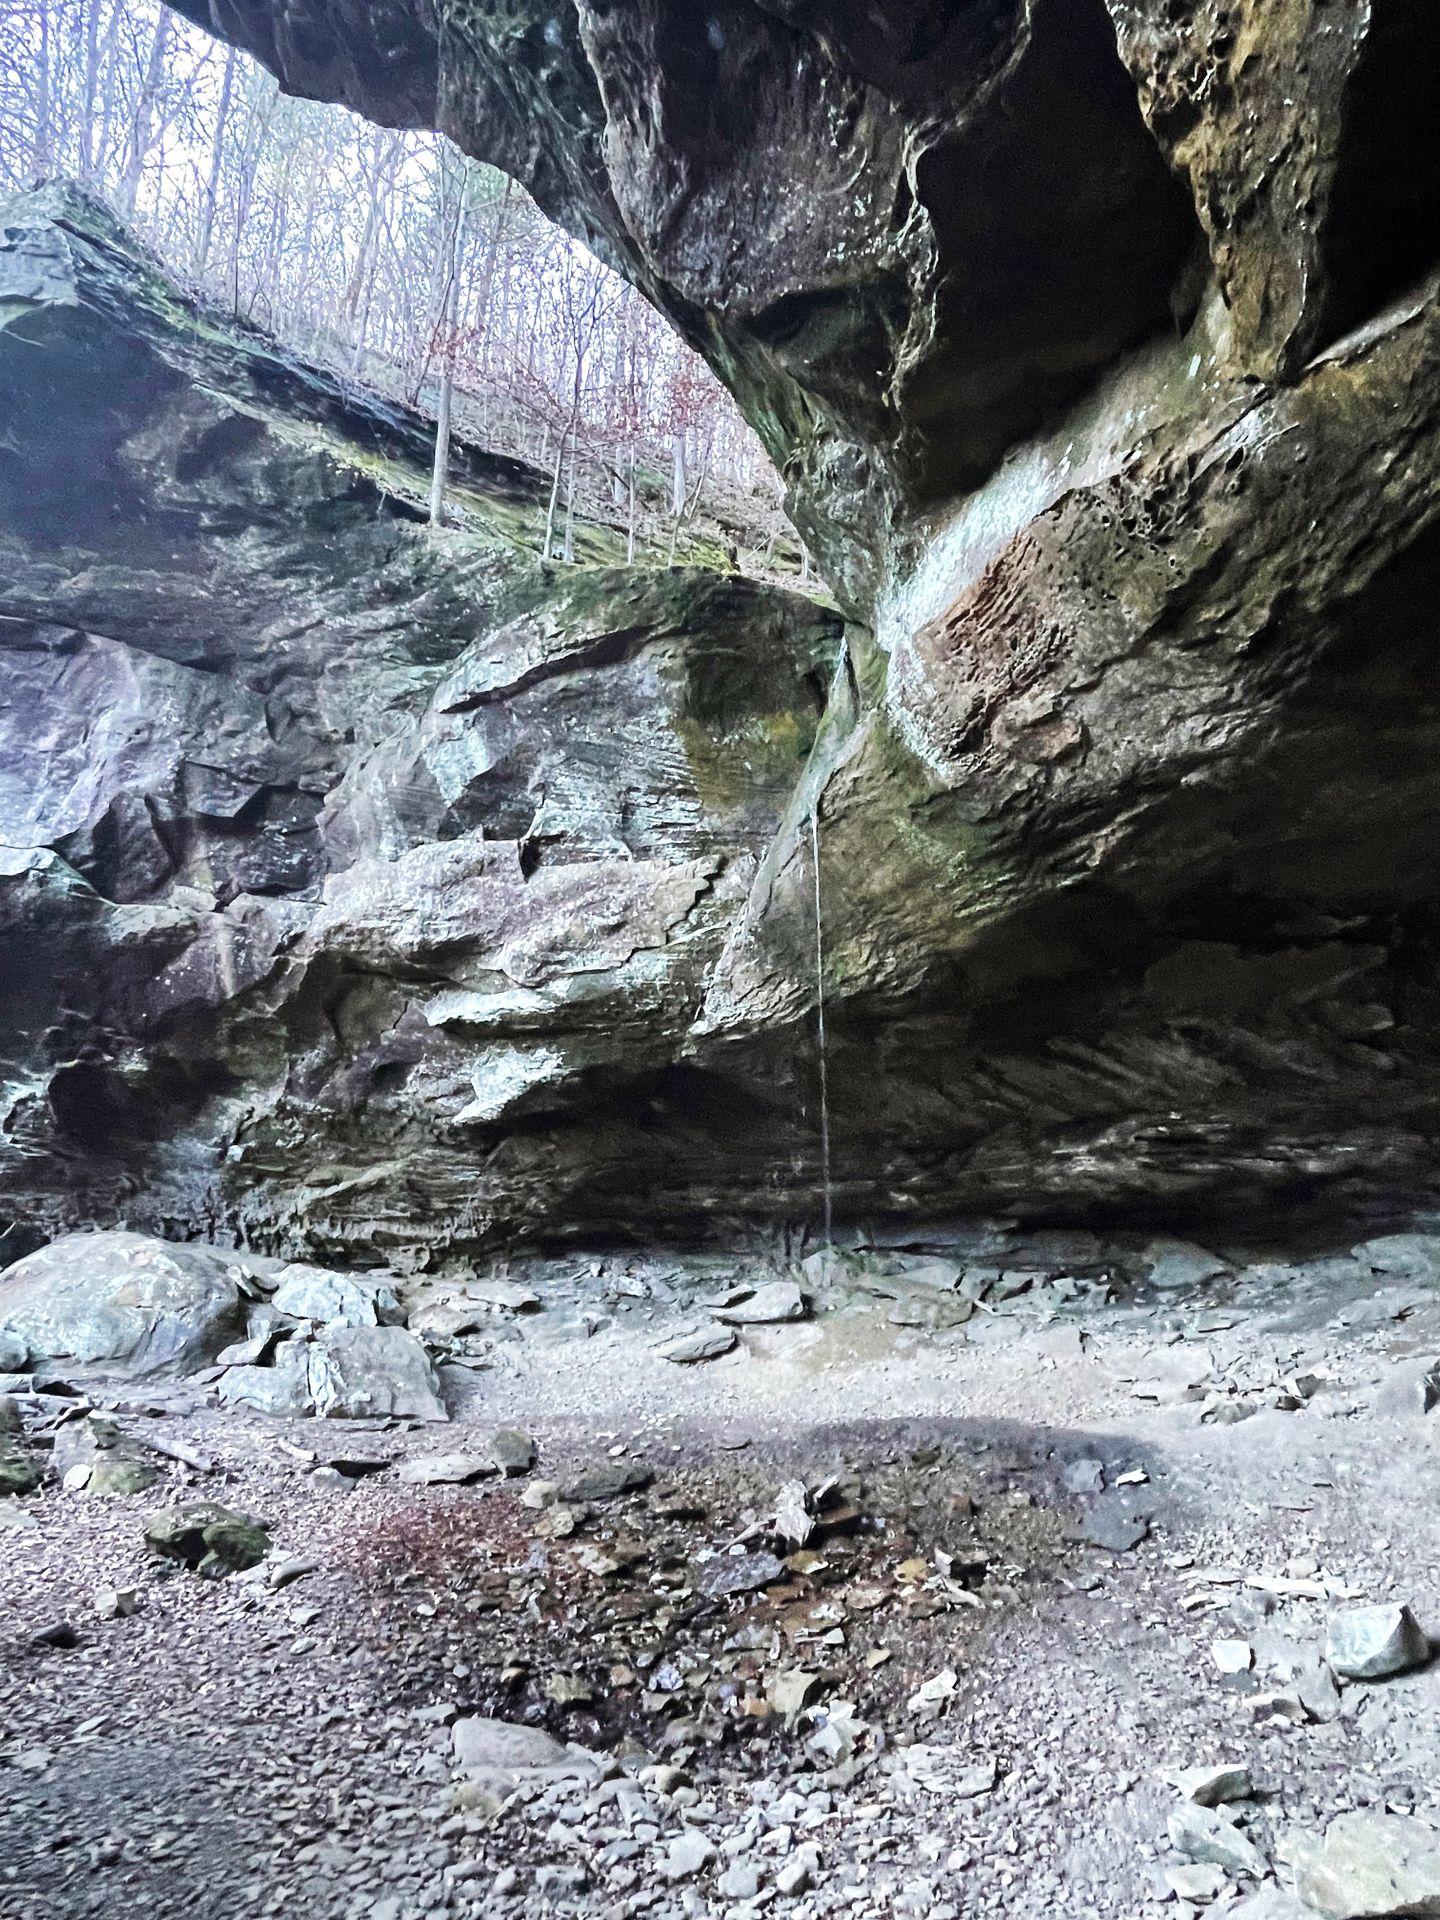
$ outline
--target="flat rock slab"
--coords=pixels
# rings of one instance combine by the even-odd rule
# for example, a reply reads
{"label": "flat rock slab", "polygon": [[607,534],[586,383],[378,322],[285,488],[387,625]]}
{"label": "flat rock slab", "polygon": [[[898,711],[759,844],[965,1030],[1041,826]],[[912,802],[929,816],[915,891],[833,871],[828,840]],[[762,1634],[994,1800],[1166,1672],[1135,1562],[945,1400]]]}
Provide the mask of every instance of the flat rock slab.
{"label": "flat rock slab", "polygon": [[808,1310],[808,1299],[796,1283],[788,1281],[774,1281],[749,1290],[743,1299],[713,1308],[716,1318],[730,1325],[753,1325],[785,1323],[804,1319]]}
{"label": "flat rock slab", "polygon": [[492,1435],[482,1451],[427,1455],[404,1461],[399,1469],[398,1478],[407,1484],[422,1485],[464,1484],[489,1476],[517,1477],[529,1472],[534,1465],[536,1454],[533,1439],[516,1429],[501,1429]]}
{"label": "flat rock slab", "polygon": [[737,1333],[727,1328],[715,1328],[680,1336],[657,1347],[656,1352],[660,1357],[679,1365],[691,1365],[722,1357],[733,1351],[738,1341]]}
{"label": "flat rock slab", "polygon": [[402,1482],[412,1485],[461,1485],[498,1473],[498,1467],[488,1456],[457,1453],[419,1457],[404,1461],[399,1468],[398,1477]]}
{"label": "flat rock slab", "polygon": [[710,1598],[726,1597],[756,1591],[783,1578],[785,1571],[784,1563],[769,1551],[740,1555],[724,1555],[708,1563],[701,1571],[697,1584],[700,1592]]}
{"label": "flat rock slab", "polygon": [[1079,1527],[1077,1537],[1086,1544],[1114,1553],[1130,1552],[1149,1536],[1150,1522],[1146,1516],[1101,1507],[1087,1514]]}
{"label": "flat rock slab", "polygon": [[483,1716],[470,1716],[457,1720],[451,1730],[452,1749],[456,1763],[465,1773],[485,1775],[515,1775],[531,1772],[580,1771],[586,1763],[585,1758],[540,1728]]}

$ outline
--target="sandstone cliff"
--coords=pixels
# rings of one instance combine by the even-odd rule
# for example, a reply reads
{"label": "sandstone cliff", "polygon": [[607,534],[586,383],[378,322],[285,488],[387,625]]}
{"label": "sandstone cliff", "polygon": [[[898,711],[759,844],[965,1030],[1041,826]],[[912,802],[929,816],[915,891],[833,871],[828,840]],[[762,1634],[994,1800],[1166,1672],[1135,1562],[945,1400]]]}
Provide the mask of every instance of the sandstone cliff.
{"label": "sandstone cliff", "polygon": [[[1440,408],[1440,146],[1429,129],[1440,27],[1422,4],[1013,0],[974,4],[525,0],[190,0],[187,12],[257,52],[290,87],[401,125],[436,125],[506,169],[659,304],[730,385],[787,477],[795,510],[852,622],[841,670],[838,622],[738,581],[591,572],[538,581],[523,556],[534,483],[476,457],[471,533],[435,545],[410,523],[415,425],[339,415],[302,373],[258,379],[259,344],[218,384],[203,327],[135,273],[117,313],[64,292],[84,246],[33,211],[8,228],[0,356],[10,434],[0,461],[0,612],[24,622],[21,713],[74,714],[89,677],[142,672],[190,715],[182,795],[156,745],[74,742],[83,806],[14,825],[13,958],[27,1037],[10,1080],[13,1206],[39,1205],[73,1150],[90,1207],[146,1205],[319,1245],[433,1251],[503,1234],[688,1233],[819,1212],[813,818],[818,826],[837,1203],[842,1217],[933,1222],[972,1212],[1277,1218],[1277,1209],[1400,1211],[1435,1188],[1437,710],[1433,664]],[[85,327],[126,401],[35,482],[44,421],[22,414],[40,328],[59,367]],[[62,948],[89,990],[57,985]]]}

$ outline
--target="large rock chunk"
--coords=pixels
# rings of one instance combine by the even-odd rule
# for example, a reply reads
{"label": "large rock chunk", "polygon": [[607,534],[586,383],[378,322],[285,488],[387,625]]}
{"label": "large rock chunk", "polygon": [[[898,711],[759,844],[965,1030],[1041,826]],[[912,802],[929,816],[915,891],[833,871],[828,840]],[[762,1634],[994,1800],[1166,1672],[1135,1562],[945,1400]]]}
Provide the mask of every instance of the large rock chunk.
{"label": "large rock chunk", "polygon": [[383,1280],[361,1275],[349,1275],[297,1263],[282,1269],[269,1302],[276,1313],[298,1320],[354,1327],[393,1325],[403,1320],[403,1313],[393,1289]]}
{"label": "large rock chunk", "polygon": [[230,1367],[219,1383],[221,1399],[273,1415],[316,1415],[329,1418],[374,1417],[444,1421],[450,1417],[439,1394],[435,1371],[421,1343],[405,1328],[393,1325],[351,1324],[342,1319],[309,1334],[282,1341],[271,1365],[252,1364]]}
{"label": "large rock chunk", "polygon": [[257,1566],[269,1552],[270,1540],[266,1525],[245,1514],[212,1502],[192,1502],[173,1509],[159,1510],[148,1517],[144,1532],[146,1543],[161,1558],[174,1561],[204,1576],[216,1578]]}
{"label": "large rock chunk", "polygon": [[7,1395],[0,1394],[0,1502],[32,1492],[39,1486],[42,1476],[40,1462],[26,1449],[23,1425],[17,1403]]}
{"label": "large rock chunk", "polygon": [[434,1421],[449,1419],[433,1369],[419,1341],[405,1329],[391,1326],[361,1327],[340,1326],[322,1329],[309,1348],[308,1363],[310,1396],[317,1414],[324,1416],[383,1416]]}
{"label": "large rock chunk", "polygon": [[302,1416],[315,1411],[310,1389],[308,1339],[296,1338],[282,1342],[270,1364],[242,1364],[229,1367],[219,1381],[218,1392],[222,1402],[277,1416]]}
{"label": "large rock chunk", "polygon": [[53,1469],[68,1492],[83,1489],[96,1497],[127,1497],[147,1490],[159,1478],[157,1468],[144,1457],[142,1446],[122,1433],[116,1421],[102,1414],[90,1414],[86,1419],[69,1423],[57,1432],[52,1454]]}
{"label": "large rock chunk", "polygon": [[538,1727],[482,1716],[465,1716],[455,1722],[451,1732],[452,1747],[457,1768],[469,1774],[500,1780],[511,1779],[533,1772],[580,1771],[586,1763],[581,1756]]}
{"label": "large rock chunk", "polygon": [[206,1363],[238,1329],[239,1299],[234,1258],[201,1246],[171,1244],[128,1231],[68,1234],[0,1274],[0,1334],[24,1348],[29,1364],[57,1360],[114,1367],[137,1374],[192,1368]]}
{"label": "large rock chunk", "polygon": [[1302,1839],[1292,1850],[1297,1892],[1309,1907],[1330,1920],[1425,1920],[1440,1915],[1440,1834],[1417,1820],[1398,1815],[1351,1812],[1338,1817],[1329,1825],[1322,1843]]}
{"label": "large rock chunk", "polygon": [[1393,1603],[1345,1610],[1331,1617],[1327,1634],[1326,1659],[1333,1672],[1342,1679],[1372,1681],[1384,1679],[1425,1663],[1430,1658],[1430,1641],[1408,1606]]}

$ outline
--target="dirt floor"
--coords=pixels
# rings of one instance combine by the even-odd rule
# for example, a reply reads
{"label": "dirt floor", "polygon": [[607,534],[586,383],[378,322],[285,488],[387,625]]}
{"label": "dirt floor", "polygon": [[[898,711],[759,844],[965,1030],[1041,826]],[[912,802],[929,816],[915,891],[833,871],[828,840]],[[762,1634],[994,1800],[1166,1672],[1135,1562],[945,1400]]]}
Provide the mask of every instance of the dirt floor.
{"label": "dirt floor", "polygon": [[[1342,1813],[1390,1814],[1366,1831],[1440,1846],[1440,1663],[1338,1688],[1323,1658],[1331,1616],[1366,1603],[1403,1602],[1440,1635],[1440,1398],[1440,1283],[1342,1258],[1287,1268],[1259,1265],[1175,1292],[1047,1285],[978,1311],[924,1285],[820,1285],[806,1321],[741,1330],[731,1354],[680,1367],[655,1345],[698,1324],[675,1277],[614,1261],[537,1280],[538,1311],[504,1312],[442,1380],[455,1417],[444,1427],[280,1420],[219,1410],[203,1385],[79,1383],[129,1437],[194,1454],[196,1466],[144,1447],[162,1476],[147,1492],[105,1499],[48,1477],[0,1523],[0,1920],[274,1915],[416,1920],[422,1916],[1003,1915],[1018,1920],[1298,1915],[1292,1866]],[[213,1580],[159,1559],[142,1537],[150,1512],[203,1498],[262,1521],[272,1546],[258,1567]],[[1254,1795],[1199,1809],[1169,1775],[1225,1762],[1248,1767]],[[37,1393],[20,1402],[35,1455],[86,1418],[86,1399]],[[487,1469],[497,1428],[531,1437],[536,1463],[505,1478]],[[424,1484],[401,1476],[472,1469],[469,1484]]]}

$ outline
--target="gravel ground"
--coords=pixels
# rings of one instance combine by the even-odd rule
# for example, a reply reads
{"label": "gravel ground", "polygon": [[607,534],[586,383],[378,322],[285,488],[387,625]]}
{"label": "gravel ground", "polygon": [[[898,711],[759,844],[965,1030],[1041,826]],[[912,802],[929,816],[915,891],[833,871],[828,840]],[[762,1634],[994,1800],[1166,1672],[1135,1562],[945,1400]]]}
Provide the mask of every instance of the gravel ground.
{"label": "gravel ground", "polygon": [[[0,1917],[259,1915],[362,1917],[589,1915],[1113,1916],[1302,1914],[1271,1866],[1346,1810],[1386,1811],[1440,1829],[1440,1668],[1337,1690],[1320,1660],[1329,1616],[1360,1602],[1403,1601],[1440,1634],[1440,1409],[1425,1413],[1422,1378],[1440,1353],[1440,1288],[1320,1261],[1305,1270],[1254,1268],[1180,1296],[1068,1297],[1038,1290],[962,1324],[920,1287],[886,1299],[824,1286],[812,1320],[742,1332],[733,1354],[683,1369],[656,1356],[654,1341],[694,1324],[672,1287],[615,1288],[615,1268],[568,1276],[539,1313],[499,1318],[464,1367],[444,1369],[451,1424],[414,1430],[221,1413],[200,1387],[83,1383],[129,1433],[199,1453],[203,1468],[154,1455],[163,1477],[149,1492],[106,1500],[47,1481],[0,1536]],[[159,1561],[142,1540],[150,1510],[211,1499],[264,1521],[274,1544],[259,1569],[212,1581]],[[1166,1773],[1223,1761],[1249,1766],[1256,1797],[1232,1808],[1251,1869],[1196,1865],[1166,1835],[1182,1800]],[[406,1461],[485,1450],[497,1425],[534,1437],[534,1470],[460,1485],[408,1484]],[[24,1405],[35,1456],[84,1410],[44,1395]],[[494,1752],[494,1720],[534,1727],[544,1766],[518,1768]],[[612,1493],[585,1473],[629,1466],[647,1483]]]}

